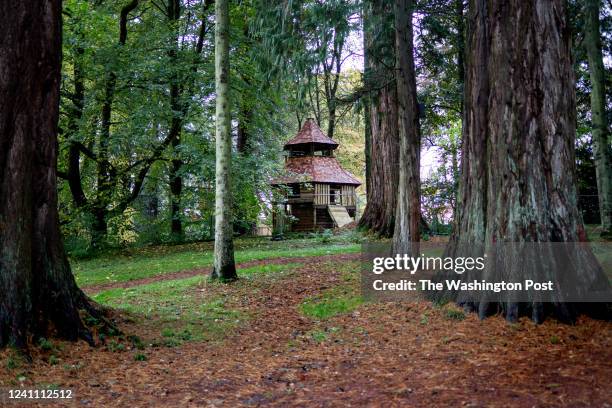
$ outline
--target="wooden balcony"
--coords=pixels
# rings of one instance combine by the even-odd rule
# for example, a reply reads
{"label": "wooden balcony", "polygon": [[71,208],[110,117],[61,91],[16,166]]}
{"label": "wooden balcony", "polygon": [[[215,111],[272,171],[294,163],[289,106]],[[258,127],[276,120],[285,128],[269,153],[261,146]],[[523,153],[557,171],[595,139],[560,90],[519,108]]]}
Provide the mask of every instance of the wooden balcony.
{"label": "wooden balcony", "polygon": [[295,195],[291,194],[287,196],[286,201],[289,204],[310,203],[316,206],[338,205],[348,207],[355,207],[357,200],[355,192],[345,192],[341,193],[339,192],[328,194],[318,194],[310,192],[306,192]]}

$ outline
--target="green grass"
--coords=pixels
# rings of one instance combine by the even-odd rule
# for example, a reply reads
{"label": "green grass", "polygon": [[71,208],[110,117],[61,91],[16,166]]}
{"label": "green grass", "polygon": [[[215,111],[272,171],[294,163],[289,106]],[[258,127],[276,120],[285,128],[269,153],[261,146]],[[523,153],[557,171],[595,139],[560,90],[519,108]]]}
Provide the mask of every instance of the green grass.
{"label": "green grass", "polygon": [[303,266],[305,264],[296,262],[290,262],[292,263],[280,264],[273,264],[253,266],[253,267],[239,269],[238,272],[239,277],[248,277],[256,275],[277,273],[294,270]]}
{"label": "green grass", "polygon": [[[222,284],[211,281],[206,277],[201,275],[187,278],[156,282],[131,288],[116,288],[103,291],[93,296],[94,300],[102,304],[140,316],[152,326],[159,339],[158,344],[168,346],[177,346],[186,341],[220,340],[230,331],[248,318],[245,314],[228,307],[224,297],[217,295],[204,296],[202,291],[214,291],[214,287]],[[239,270],[239,275],[244,278],[266,274],[280,274],[301,267],[303,263],[288,263],[281,265],[260,265]],[[108,349],[112,351],[122,351],[123,343],[114,344],[110,341]]]}
{"label": "green grass", "polygon": [[[128,253],[117,253],[87,260],[73,260],[72,264],[77,282],[80,286],[88,286],[105,283],[122,282],[186,270],[210,267],[213,260],[212,249],[204,244],[200,247],[190,245],[170,247],[157,247],[157,251],[150,249]],[[237,263],[259,260],[287,257],[319,256],[333,254],[358,252],[360,248],[359,244],[336,243],[322,244],[308,240],[302,240],[274,242],[257,240],[258,246],[248,246],[236,249],[235,258]]]}
{"label": "green grass", "polygon": [[215,340],[223,337],[230,330],[246,318],[240,312],[227,308],[223,297],[217,297],[210,299],[203,299],[198,289],[207,284],[215,284],[208,281],[202,275],[184,279],[158,282],[127,289],[120,288],[103,291],[93,296],[97,302],[139,315],[152,322],[164,338],[164,345],[176,345],[189,340]]}
{"label": "green grass", "polygon": [[320,320],[329,318],[339,314],[351,312],[364,302],[360,296],[334,293],[329,293],[323,297],[308,300],[301,305],[301,310],[304,315]]}
{"label": "green grass", "polygon": [[359,292],[359,262],[348,262],[341,265],[337,265],[336,271],[341,273],[342,284],[327,290],[316,296],[308,298],[301,303],[300,310],[306,316],[319,320],[323,320],[344,313],[349,313],[353,311],[365,301]]}

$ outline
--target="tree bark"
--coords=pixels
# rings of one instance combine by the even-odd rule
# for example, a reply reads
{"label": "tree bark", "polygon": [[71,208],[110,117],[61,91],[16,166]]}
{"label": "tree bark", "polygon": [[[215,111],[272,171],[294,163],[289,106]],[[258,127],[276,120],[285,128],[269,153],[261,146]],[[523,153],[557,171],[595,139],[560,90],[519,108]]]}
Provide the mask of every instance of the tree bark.
{"label": "tree bark", "polygon": [[168,53],[173,72],[170,78],[170,107],[172,117],[170,123],[169,136],[172,141],[171,145],[174,156],[172,160],[170,174],[170,183],[171,203],[170,207],[171,213],[171,239],[175,242],[182,242],[184,239],[184,234],[182,222],[181,201],[183,182],[181,173],[181,169],[183,165],[180,155],[181,134],[184,116],[186,111],[181,100],[181,88],[176,70],[178,61],[179,36],[180,2],[177,0],[168,0],[167,8],[168,20],[170,27],[174,34],[172,48]]}
{"label": "tree bark", "polygon": [[602,228],[602,236],[612,238],[612,144],[605,106],[606,102],[605,71],[603,63],[599,16],[599,0],[586,0],[584,5],[585,25],[585,44],[587,52],[591,84],[591,112],[592,136],[598,193],[600,215]]}
{"label": "tree bark", "polygon": [[[569,30],[562,0],[540,0],[529,2],[518,0],[471,0],[469,10],[469,44],[466,62],[466,86],[460,202],[455,231],[447,248],[448,256],[479,256],[503,248],[503,243],[585,242],[586,236],[577,206],[574,167],[575,109],[574,78],[571,63]],[[591,303],[589,307],[559,301],[555,303],[517,302],[494,303],[483,297],[474,301],[470,293],[455,291],[443,295],[471,309],[477,310],[481,318],[500,311],[511,322],[524,314],[539,323],[549,314],[566,321],[573,321],[579,311],[600,310],[600,304]],[[572,268],[573,279],[585,287],[607,287],[607,279],[588,248],[582,248],[577,255],[576,268]],[[479,277],[486,279],[496,272],[493,265],[488,265]],[[533,267],[533,259],[515,259],[516,266]],[[556,283],[561,276],[545,276]]]}
{"label": "tree bark", "polygon": [[366,68],[365,89],[372,90],[369,95],[370,133],[369,155],[370,161],[370,176],[367,182],[367,204],[359,223],[360,227],[382,236],[393,237],[397,197],[397,189],[399,174],[399,142],[397,89],[394,78],[393,66],[394,56],[381,54],[381,44],[394,44],[394,32],[383,31],[378,39],[374,40],[373,31],[384,20],[386,26],[392,27],[393,11],[388,3],[380,0],[365,3],[364,22],[364,34],[368,64]]}
{"label": "tree bark", "polygon": [[396,80],[398,97],[399,157],[399,179],[395,226],[393,239],[394,253],[409,254],[419,254],[419,248],[421,215],[420,208],[420,129],[413,50],[412,14],[414,5],[412,0],[395,0],[395,36],[397,68],[396,73]]}
{"label": "tree bark", "polygon": [[230,73],[229,48],[229,0],[217,0],[215,4],[216,19],[215,30],[215,69],[216,91],[216,177],[214,265],[211,278],[229,281],[237,279],[234,257],[232,220],[231,215],[231,196],[230,183],[232,142],[231,137],[231,116],[229,78]]}
{"label": "tree bark", "polygon": [[42,2],[25,0],[17,2],[0,2],[0,13],[3,21],[0,25],[0,143],[0,247],[2,251],[0,258],[0,346],[12,345],[24,349],[30,339],[46,335],[50,332],[70,340],[85,339],[93,343],[91,334],[82,321],[80,313],[100,316],[76,284],[65,253],[60,233],[56,184],[57,144],[61,58],[61,1],[55,0]]}
{"label": "tree bark", "polygon": [[244,155],[248,153],[249,138],[250,128],[253,117],[253,111],[251,107],[246,106],[247,102],[242,102],[240,109],[240,117],[238,118],[237,141],[237,152]]}
{"label": "tree bark", "polygon": [[465,79],[465,32],[464,9],[464,0],[455,0],[456,26],[457,33],[456,37],[457,65],[457,79],[460,86],[461,94],[461,114],[463,114],[464,87]]}

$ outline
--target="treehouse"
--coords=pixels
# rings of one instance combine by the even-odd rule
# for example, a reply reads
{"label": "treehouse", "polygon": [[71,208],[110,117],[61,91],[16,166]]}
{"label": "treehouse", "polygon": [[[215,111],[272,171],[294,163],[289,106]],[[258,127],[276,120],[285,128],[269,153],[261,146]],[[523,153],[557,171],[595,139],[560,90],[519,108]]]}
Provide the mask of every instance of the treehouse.
{"label": "treehouse", "polygon": [[[357,202],[355,189],[361,184],[353,175],[342,168],[334,156],[334,150],[338,147],[338,143],[326,136],[312,119],[307,119],[300,131],[284,145],[285,155],[285,174],[271,182],[282,199],[276,202],[273,222],[275,231],[319,231],[343,226],[355,220]],[[287,218],[291,219],[291,223],[284,223]]]}

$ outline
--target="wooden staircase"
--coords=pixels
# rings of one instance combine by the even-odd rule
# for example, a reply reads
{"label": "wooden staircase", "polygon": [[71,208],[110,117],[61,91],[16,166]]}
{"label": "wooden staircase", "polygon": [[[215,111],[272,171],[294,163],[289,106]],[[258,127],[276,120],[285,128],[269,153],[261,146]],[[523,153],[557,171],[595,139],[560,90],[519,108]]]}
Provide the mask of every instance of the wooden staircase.
{"label": "wooden staircase", "polygon": [[327,207],[328,211],[336,226],[336,227],[340,228],[354,221],[344,206],[336,205],[328,205]]}

